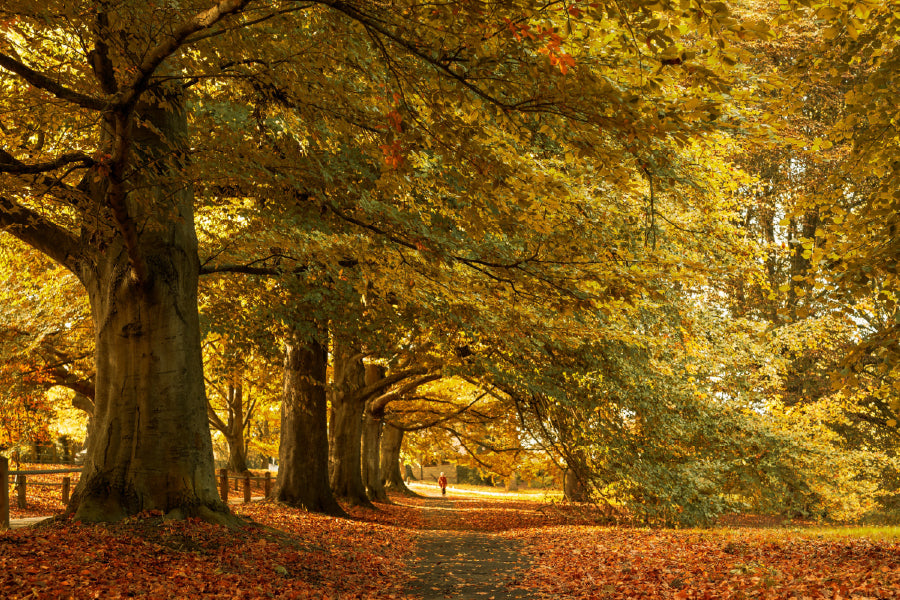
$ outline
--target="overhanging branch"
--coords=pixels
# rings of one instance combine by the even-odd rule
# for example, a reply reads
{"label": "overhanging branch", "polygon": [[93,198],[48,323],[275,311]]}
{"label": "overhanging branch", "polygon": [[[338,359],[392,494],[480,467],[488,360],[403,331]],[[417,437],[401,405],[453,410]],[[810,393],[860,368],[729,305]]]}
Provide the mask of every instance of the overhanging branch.
{"label": "overhanging branch", "polygon": [[206,10],[198,13],[177,27],[165,41],[151,50],[138,68],[138,74],[130,85],[119,97],[116,106],[128,113],[136,104],[138,99],[148,87],[150,79],[162,63],[185,43],[191,35],[207,29],[225,17],[240,12],[251,0],[223,0]]}
{"label": "overhanging branch", "polygon": [[423,385],[432,381],[439,380],[442,376],[440,371],[434,373],[430,373],[411,381],[392,392],[377,397],[371,400],[367,407],[368,414],[376,418],[382,417],[388,404],[402,398]]}
{"label": "overhanging branch", "polygon": [[37,71],[8,55],[0,53],[0,66],[14,73],[33,86],[46,91],[61,99],[85,108],[101,111],[108,107],[108,101],[74,91],[60,84],[56,80]]}
{"label": "overhanging branch", "polygon": [[78,264],[82,257],[80,245],[74,235],[37,213],[5,197],[0,196],[0,229],[7,231],[25,243],[42,252],[58,263],[71,271],[80,278]]}
{"label": "overhanging branch", "polygon": [[65,166],[75,164],[86,168],[96,165],[95,161],[87,155],[80,152],[64,154],[52,161],[32,164],[27,164],[20,161],[4,150],[0,148],[0,172],[15,174],[38,174],[56,170]]}
{"label": "overhanging branch", "polygon": [[356,390],[346,401],[351,402],[358,402],[369,398],[410,377],[418,375],[424,375],[430,372],[432,368],[425,366],[419,366],[394,372],[388,375],[384,378]]}

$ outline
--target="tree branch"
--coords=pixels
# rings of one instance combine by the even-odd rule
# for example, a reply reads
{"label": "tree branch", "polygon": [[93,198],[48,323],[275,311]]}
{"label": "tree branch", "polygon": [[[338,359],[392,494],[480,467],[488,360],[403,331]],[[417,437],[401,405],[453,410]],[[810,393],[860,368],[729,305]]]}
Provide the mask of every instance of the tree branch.
{"label": "tree branch", "polygon": [[296,274],[308,271],[308,266],[298,266],[290,270],[286,270],[278,267],[257,267],[249,265],[226,264],[217,266],[201,267],[199,275],[206,275],[220,273],[233,273],[255,275],[280,276],[286,274]]}
{"label": "tree branch", "polygon": [[499,107],[506,109],[517,109],[521,104],[511,104],[494,97],[469,81],[465,77],[454,72],[450,67],[450,63],[445,64],[419,48],[413,43],[388,30],[353,6],[339,0],[335,1],[324,1],[322,3],[344,14],[367,28],[384,36],[414,56],[427,63],[447,77],[456,81],[484,100]]}
{"label": "tree branch", "polygon": [[208,28],[226,16],[241,11],[250,0],[221,0],[211,8],[196,14],[178,27],[164,41],[148,52],[131,84],[120,91],[110,107],[109,115],[113,129],[114,144],[109,163],[110,169],[109,177],[110,187],[107,194],[107,200],[119,229],[136,279],[141,283],[147,280],[147,266],[140,250],[137,227],[127,209],[124,182],[127,176],[126,169],[135,125],[133,113],[142,94],[148,89],[151,78],[163,62],[178,50],[191,34]]}
{"label": "tree branch", "polygon": [[494,466],[484,462],[477,455],[466,443],[466,441],[473,442],[486,448],[491,452],[497,454],[513,452],[516,457],[522,451],[521,447],[499,448],[494,447],[484,440],[480,440],[472,438],[461,433],[450,427],[444,425],[439,427],[454,436],[466,452],[480,465],[490,472],[505,476],[510,476],[507,474],[497,473]]}
{"label": "tree branch", "polygon": [[225,424],[217,414],[211,404],[211,403],[207,397],[207,412],[210,425],[223,433],[227,433],[228,429]]}
{"label": "tree branch", "polygon": [[138,75],[117,100],[117,107],[129,112],[136,104],[140,96],[147,88],[151,77],[163,62],[183,45],[191,35],[208,28],[227,16],[240,12],[252,0],[221,0],[212,7],[196,14],[176,29],[168,39],[150,51],[138,69]]}
{"label": "tree branch", "polygon": [[0,172],[4,173],[21,174],[38,174],[55,170],[68,165],[75,163],[87,168],[96,165],[95,161],[87,155],[80,152],[64,154],[53,161],[33,164],[27,164],[20,161],[11,154],[0,148]]}
{"label": "tree branch", "polygon": [[72,400],[72,406],[81,410],[87,413],[92,417],[94,416],[95,405],[92,399],[87,397],[76,390],[76,393]]}
{"label": "tree branch", "polygon": [[425,366],[419,366],[394,372],[375,382],[358,389],[345,400],[349,402],[358,402],[364,399],[367,399],[379,393],[393,385],[405,379],[418,375],[424,375],[430,372],[432,368]]}
{"label": "tree branch", "polygon": [[258,400],[255,396],[253,400],[248,402],[248,407],[244,419],[243,423],[242,432],[244,431],[249,432],[253,417],[258,404]]}
{"label": "tree branch", "polygon": [[114,67],[109,57],[109,48],[106,42],[110,35],[109,20],[107,12],[108,6],[106,2],[100,2],[101,9],[97,14],[94,33],[95,37],[95,48],[88,54],[94,73],[101,85],[101,89],[106,93],[111,95],[118,92],[118,83],[115,77]]}
{"label": "tree branch", "polygon": [[8,55],[0,53],[0,66],[14,73],[35,87],[47,91],[59,98],[85,108],[101,111],[109,107],[109,103],[105,100],[86,95],[69,89],[47,76],[27,66]]}
{"label": "tree branch", "polygon": [[43,253],[81,278],[78,268],[78,263],[83,257],[80,245],[76,237],[66,230],[37,213],[14,202],[0,195],[0,229],[5,230],[22,241]]}
{"label": "tree branch", "polygon": [[382,418],[388,404],[405,396],[423,385],[432,381],[439,380],[442,376],[441,371],[434,373],[430,373],[411,381],[394,391],[377,397],[370,401],[367,407],[368,414],[375,418]]}
{"label": "tree branch", "polygon": [[[471,268],[491,278],[508,283],[512,281],[487,272],[482,267],[506,270],[522,270],[521,267],[527,263],[534,262],[542,262],[537,260],[539,255],[535,254],[509,263],[501,263],[456,255],[450,255],[451,259]],[[332,204],[328,203],[324,206],[339,218],[347,222],[382,236],[394,243],[412,250],[421,251],[420,247],[399,237],[376,225],[362,221],[344,213]]]}
{"label": "tree branch", "polygon": [[[466,412],[488,394],[484,392],[477,397],[472,401],[463,407],[449,414],[442,415],[430,423],[407,427],[390,421],[387,422],[392,426],[407,432],[417,431],[430,428],[450,420]],[[424,397],[424,401],[438,401],[440,400]]]}
{"label": "tree branch", "polygon": [[[51,370],[47,373],[53,378],[53,385],[58,385],[75,391],[77,395],[82,396],[91,402],[92,407],[95,396],[95,385],[93,381],[80,378],[63,368],[59,367]],[[81,406],[75,406],[81,408]]]}

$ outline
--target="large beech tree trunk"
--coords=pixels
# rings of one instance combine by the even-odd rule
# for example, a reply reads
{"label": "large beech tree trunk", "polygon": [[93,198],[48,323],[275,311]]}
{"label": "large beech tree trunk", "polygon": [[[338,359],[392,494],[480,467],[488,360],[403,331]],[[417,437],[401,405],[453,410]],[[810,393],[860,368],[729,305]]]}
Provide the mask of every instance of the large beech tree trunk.
{"label": "large beech tree trunk", "polygon": [[[197,297],[199,265],[190,188],[181,181],[178,148],[185,148],[186,118],[177,96],[167,97],[168,107],[144,106],[137,111],[150,127],[134,126],[132,150],[136,164],[151,163],[156,167],[130,173],[125,204],[135,230],[130,255],[123,237],[105,210],[94,216],[85,214],[82,241],[86,254],[77,271],[88,292],[95,329],[96,369],[93,428],[83,471],[67,511],[84,521],[113,521],[150,508],[168,513],[224,521],[228,510],[217,494],[204,388]],[[104,206],[105,181],[97,179],[90,189],[99,206]],[[140,268],[136,268],[135,256],[141,256]]]}
{"label": "large beech tree trunk", "polygon": [[369,499],[379,502],[390,502],[383,484],[380,469],[380,452],[382,428],[383,421],[366,414],[363,420],[362,451],[362,472],[363,480]]}
{"label": "large beech tree trunk", "polygon": [[145,509],[177,510],[196,515],[203,507],[225,512],[216,489],[202,371],[196,291],[198,268],[196,254],[174,244],[160,249],[153,266],[159,268],[141,286],[130,280],[125,253],[115,253],[88,288],[95,321],[97,378],[93,430],[84,469],[70,507],[77,518],[89,521],[116,520]]}
{"label": "large beech tree trunk", "polygon": [[279,465],[275,495],[277,500],[312,511],[336,515],[344,515],[329,486],[328,469],[328,440],[326,414],[327,345],[317,341],[307,341],[294,330],[286,337],[284,360],[284,391],[281,416],[281,433],[279,455]]}
{"label": "large beech tree trunk", "polygon": [[386,491],[392,491],[399,492],[405,495],[417,495],[406,486],[400,463],[400,455],[404,431],[384,421],[381,439],[381,471],[382,481]]}
{"label": "large beech tree trunk", "polygon": [[362,418],[365,405],[365,398],[359,398],[353,394],[364,387],[365,377],[361,352],[356,345],[336,339],[334,345],[334,381],[332,401],[331,446],[332,460],[331,487],[335,495],[344,499],[352,505],[372,505],[367,496],[361,473],[361,448]]}
{"label": "large beech tree trunk", "polygon": [[[383,484],[381,473],[381,461],[380,456],[383,415],[372,415],[366,410],[363,419],[362,448],[362,477],[369,498],[374,501],[381,502],[390,502]],[[376,383],[385,377],[385,368],[379,365],[365,365],[365,382],[367,386]]]}

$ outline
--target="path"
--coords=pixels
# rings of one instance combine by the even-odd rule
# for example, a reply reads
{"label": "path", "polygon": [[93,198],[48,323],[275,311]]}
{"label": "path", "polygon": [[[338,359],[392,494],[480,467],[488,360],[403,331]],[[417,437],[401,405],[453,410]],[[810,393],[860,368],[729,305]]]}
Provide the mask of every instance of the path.
{"label": "path", "polygon": [[16,519],[10,519],[10,529],[17,529],[27,527],[34,524],[39,523],[52,517],[44,516],[42,517],[35,517]]}
{"label": "path", "polygon": [[[418,534],[415,555],[410,562],[410,570],[415,579],[408,592],[424,600],[444,600],[449,599],[472,600],[477,599],[498,600],[533,598],[534,593],[514,587],[531,564],[520,552],[520,543],[499,534],[457,530],[465,528],[465,510],[456,508],[453,500],[434,496],[423,510],[427,530]],[[454,530],[437,529],[447,527]]]}

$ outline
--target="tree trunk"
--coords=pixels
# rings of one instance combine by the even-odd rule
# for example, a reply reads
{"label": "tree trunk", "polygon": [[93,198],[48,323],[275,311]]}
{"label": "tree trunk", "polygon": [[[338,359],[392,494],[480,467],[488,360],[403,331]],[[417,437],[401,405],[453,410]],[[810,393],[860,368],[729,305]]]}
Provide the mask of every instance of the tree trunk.
{"label": "tree trunk", "polygon": [[509,478],[506,479],[505,483],[505,487],[506,491],[518,491],[519,488],[518,483],[518,476],[517,471],[513,470]]}
{"label": "tree trunk", "polygon": [[[182,180],[177,148],[184,148],[187,122],[178,97],[168,97],[168,107],[143,107],[137,112],[150,126],[134,125],[132,150],[135,164],[153,164],[155,168],[127,173],[129,189],[124,201],[135,230],[130,253],[109,214],[105,209],[95,216],[84,214],[83,245],[95,249],[80,265],[79,275],[87,290],[94,320],[96,373],[93,429],[81,477],[67,509],[77,519],[88,521],[114,521],[145,510],[162,510],[174,517],[195,515],[210,520],[233,522],[217,493],[203,378],[197,296],[199,264],[192,206],[193,192]],[[103,178],[91,184],[99,206],[107,206]]]}
{"label": "tree trunk", "polygon": [[[366,410],[363,419],[362,450],[362,477],[368,496],[371,500],[385,503],[390,502],[383,484],[381,473],[381,461],[380,454],[383,423],[383,414],[373,415]],[[365,382],[367,386],[375,383],[385,378],[385,368],[379,365],[365,365]]]}
{"label": "tree trunk", "polygon": [[371,500],[384,503],[390,502],[383,484],[381,473],[381,461],[380,452],[383,421],[366,414],[363,421],[362,453],[363,463],[363,480],[366,487],[368,496]]}
{"label": "tree trunk", "polygon": [[234,377],[235,380],[228,384],[226,402],[228,409],[228,417],[226,425],[227,430],[223,432],[229,448],[229,456],[228,469],[234,472],[241,473],[248,471],[247,462],[247,446],[245,436],[245,423],[242,373],[238,372]]}
{"label": "tree trunk", "polygon": [[365,398],[354,398],[354,393],[364,386],[364,367],[361,353],[356,345],[336,340],[334,344],[334,385],[332,405],[333,411],[331,432],[333,444],[330,450],[332,455],[332,467],[331,486],[335,495],[344,499],[352,505],[371,505],[363,483],[361,469],[361,448],[362,418],[365,405]]}
{"label": "tree trunk", "polygon": [[243,435],[231,436],[233,435],[225,435],[225,439],[229,449],[228,469],[233,472],[242,473],[248,471],[246,445]]}
{"label": "tree trunk", "polygon": [[335,440],[335,414],[334,407],[335,403],[333,386],[329,386],[326,395],[328,400],[327,419],[328,465],[328,474],[329,482],[333,482],[334,472],[334,459],[336,443]]}
{"label": "tree trunk", "polygon": [[94,314],[97,376],[93,429],[83,472],[70,507],[76,518],[91,521],[113,521],[144,510],[157,509],[167,512],[180,508],[184,514],[203,514],[204,509],[226,512],[215,487],[213,456],[207,420],[200,345],[196,290],[198,270],[196,247],[186,250],[194,240],[192,231],[162,247],[148,262],[154,270],[142,285],[131,280],[126,256],[121,252],[112,254],[88,289]]}
{"label": "tree trunk", "polygon": [[565,498],[571,502],[585,502],[589,500],[586,489],[583,483],[577,476],[574,471],[570,469],[566,469],[563,476],[564,480],[564,490]]}
{"label": "tree trunk", "polygon": [[386,491],[393,491],[412,496],[417,495],[406,486],[400,464],[400,454],[404,431],[385,422],[382,429],[381,460],[381,473]]}
{"label": "tree trunk", "polygon": [[281,416],[281,433],[279,455],[279,468],[276,483],[275,499],[310,511],[336,515],[344,515],[329,486],[328,471],[328,442],[326,416],[326,399],[327,355],[326,346],[318,341],[306,341],[295,331],[291,331],[285,342],[284,371],[284,391]]}
{"label": "tree trunk", "polygon": [[88,416],[86,423],[84,443],[81,445],[81,449],[86,451],[90,444],[92,434],[94,429],[93,424],[94,404],[92,399],[84,395],[79,392],[75,392],[72,402],[72,406],[84,411]]}

